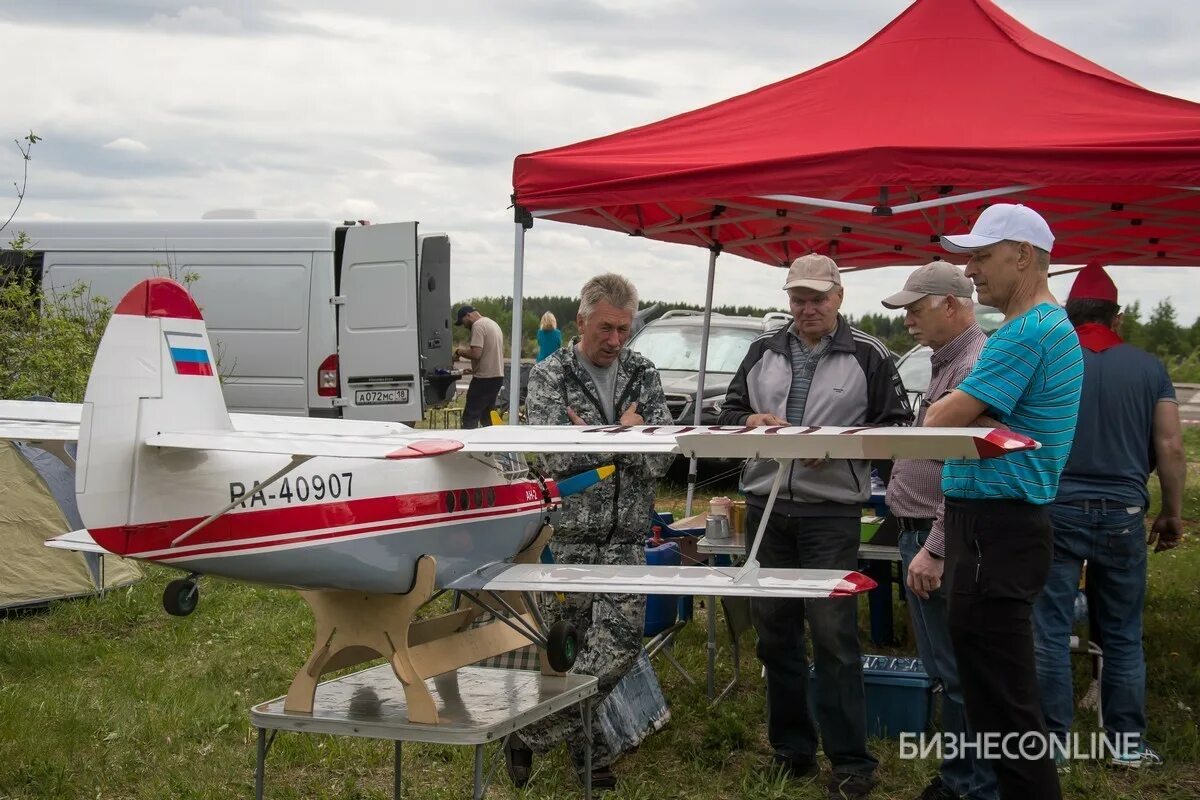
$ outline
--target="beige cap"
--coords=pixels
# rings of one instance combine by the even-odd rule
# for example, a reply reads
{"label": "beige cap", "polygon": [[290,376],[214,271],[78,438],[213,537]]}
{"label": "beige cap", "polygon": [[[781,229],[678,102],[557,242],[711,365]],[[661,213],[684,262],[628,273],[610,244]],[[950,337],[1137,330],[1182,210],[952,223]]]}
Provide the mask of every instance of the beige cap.
{"label": "beige cap", "polygon": [[836,285],[841,285],[840,273],[835,262],[827,256],[813,253],[795,259],[791,265],[783,289],[806,288],[819,292],[826,292],[830,290]]}
{"label": "beige cap", "polygon": [[891,309],[903,308],[928,295],[972,298],[974,287],[972,281],[966,277],[960,268],[946,261],[935,261],[918,268],[911,273],[905,283],[902,290],[883,300],[881,305]]}

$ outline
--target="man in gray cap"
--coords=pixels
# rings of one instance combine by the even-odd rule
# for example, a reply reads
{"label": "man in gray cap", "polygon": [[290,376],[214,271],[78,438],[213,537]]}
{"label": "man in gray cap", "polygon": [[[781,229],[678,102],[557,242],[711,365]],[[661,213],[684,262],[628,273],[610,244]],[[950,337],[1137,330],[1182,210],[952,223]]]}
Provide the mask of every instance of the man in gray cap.
{"label": "man in gray cap", "polygon": [[[899,546],[907,580],[910,613],[920,655],[930,678],[939,681],[943,686],[942,729],[948,736],[968,733],[961,689],[948,626],[946,598],[941,588],[944,548],[930,549],[943,539],[944,496],[941,491],[942,461],[930,459],[902,459],[895,462],[887,490],[887,504],[900,529]],[[905,326],[920,344],[932,348],[930,381],[917,413],[917,426],[921,425],[928,406],[958,386],[970,371],[988,339],[975,320],[972,283],[956,265],[937,260],[911,272],[902,290],[881,301],[886,308],[905,310]],[[920,795],[921,800],[955,800],[961,796],[973,800],[994,800],[997,796],[995,773],[988,762],[967,751],[944,759],[938,773]]]}
{"label": "man in gray cap", "polygon": [[[875,338],[850,326],[839,312],[844,296],[838,267],[828,256],[809,254],[793,261],[784,284],[794,322],[753,341],[730,386],[718,421],[723,425],[806,425],[849,426],[910,424],[913,414],[888,349]],[[754,599],[751,612],[759,637],[758,654],[767,672],[768,732],[776,763],[791,777],[803,778],[817,775],[815,716],[833,775],[828,786],[831,798],[863,798],[874,785],[877,761],[866,745],[866,710],[854,598],[812,600]],[[856,569],[861,509],[870,494],[869,460],[828,462],[816,459],[793,463],[765,529],[757,558],[763,567]],[[772,459],[748,461],[740,482],[747,499],[746,531],[757,531],[778,466]],[[806,616],[812,636],[816,683],[812,716],[808,700],[809,669],[805,651],[804,624]]]}

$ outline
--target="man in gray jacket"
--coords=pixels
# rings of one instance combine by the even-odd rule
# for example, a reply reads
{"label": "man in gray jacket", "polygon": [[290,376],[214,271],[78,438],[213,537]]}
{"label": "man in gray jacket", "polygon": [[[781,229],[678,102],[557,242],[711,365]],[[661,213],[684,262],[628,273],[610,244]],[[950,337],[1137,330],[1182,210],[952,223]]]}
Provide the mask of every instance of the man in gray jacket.
{"label": "man in gray jacket", "polygon": [[[592,278],[583,286],[577,320],[580,336],[536,365],[530,375],[526,407],[529,424],[554,425],[669,425],[673,422],[655,366],[642,355],[626,348],[638,302],[635,287],[622,276],[610,273]],[[566,496],[550,546],[556,564],[645,564],[645,546],[657,482],[670,466],[672,455],[561,453],[543,457],[551,476],[560,479],[613,463],[616,473],[580,493]],[[541,606],[548,625],[563,618],[572,622],[581,643],[573,671],[598,677],[599,700],[610,693],[641,653],[645,598],[629,594],[597,595],[567,594],[560,600],[543,592]],[[519,788],[528,780],[534,752],[546,753],[565,739],[577,771],[583,768],[584,736],[591,736],[593,744],[593,788],[612,789],[616,783],[609,766],[619,754],[609,752],[596,714],[592,732],[581,731],[579,710],[571,708],[528,726],[508,741],[506,756],[510,776]]]}
{"label": "man in gray jacket", "polygon": [[[901,381],[886,346],[874,338],[850,326],[839,313],[844,294],[837,265],[827,256],[812,254],[794,260],[785,282],[793,323],[760,336],[751,346],[729,388],[719,420],[721,425],[890,426],[910,424],[913,416]],[[817,776],[817,738],[809,708],[809,669],[805,651],[804,622],[807,618],[813,641],[816,687],[814,713],[832,769],[829,791],[833,798],[865,796],[874,785],[877,761],[866,747],[866,713],[855,599],[754,599],[751,612],[759,638],[758,654],[767,672],[768,734],[778,765],[794,779]],[[870,462],[861,460],[811,460],[792,463],[781,487],[757,556],[762,567],[856,570],[861,508],[870,496]],[[743,471],[741,487],[747,498],[746,531],[757,532],[778,464],[773,460],[750,460]]]}

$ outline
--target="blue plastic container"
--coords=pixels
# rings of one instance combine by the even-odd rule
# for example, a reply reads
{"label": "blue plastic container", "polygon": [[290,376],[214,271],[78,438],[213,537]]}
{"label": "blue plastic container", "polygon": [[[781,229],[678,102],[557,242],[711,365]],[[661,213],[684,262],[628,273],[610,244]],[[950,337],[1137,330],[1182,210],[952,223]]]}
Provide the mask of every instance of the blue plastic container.
{"label": "blue plastic container", "polygon": [[[869,737],[894,738],[905,732],[918,733],[928,730],[932,714],[932,682],[924,670],[922,662],[920,658],[877,655],[863,655],[862,660],[866,702],[867,732]],[[809,695],[810,709],[814,707],[815,682],[810,670]]]}
{"label": "blue plastic container", "polygon": [[[679,614],[679,596],[671,595],[647,595],[644,636],[651,637],[665,630],[675,623]],[[668,541],[656,546],[648,543],[645,549],[646,563],[653,566],[678,566],[681,562],[681,553],[678,543]]]}
{"label": "blue plastic container", "polygon": [[932,698],[931,683],[920,658],[864,655],[862,660],[866,695],[868,736],[893,738],[904,732],[917,733],[927,730],[931,721]]}

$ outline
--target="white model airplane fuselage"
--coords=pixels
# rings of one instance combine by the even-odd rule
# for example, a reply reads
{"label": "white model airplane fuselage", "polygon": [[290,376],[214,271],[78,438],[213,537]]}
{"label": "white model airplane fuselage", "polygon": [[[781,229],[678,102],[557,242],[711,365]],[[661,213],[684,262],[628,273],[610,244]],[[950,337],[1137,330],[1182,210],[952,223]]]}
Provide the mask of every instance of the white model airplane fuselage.
{"label": "white model airplane fuselage", "polygon": [[[389,658],[406,694],[413,721],[436,722],[439,716],[422,679],[531,642],[544,648],[543,670],[564,671],[574,662],[574,631],[544,624],[529,593],[541,591],[619,592],[827,598],[855,594],[875,584],[855,571],[757,569],[753,551],[739,574],[699,566],[545,565],[535,563],[561,499],[558,485],[527,470],[522,452],[677,453],[702,457],[762,457],[780,460],[769,509],[788,464],[794,458],[992,457],[1038,445],[1009,432],[968,429],[622,426],[499,426],[469,431],[419,431],[395,424],[229,414],[225,406],[206,329],[199,310],[182,285],[159,277],[136,285],[116,307],[99,346],[82,406],[0,400],[0,438],[33,441],[71,461],[66,443],[77,440],[76,497],[86,529],[47,542],[67,549],[93,549],[204,574],[301,589],[316,617],[317,645],[289,691],[288,710],[310,710],[319,676],[376,654]],[[440,589],[461,590],[469,606],[419,623],[413,614]],[[174,614],[189,614],[196,597],[194,577],[169,584],[163,603]]]}

